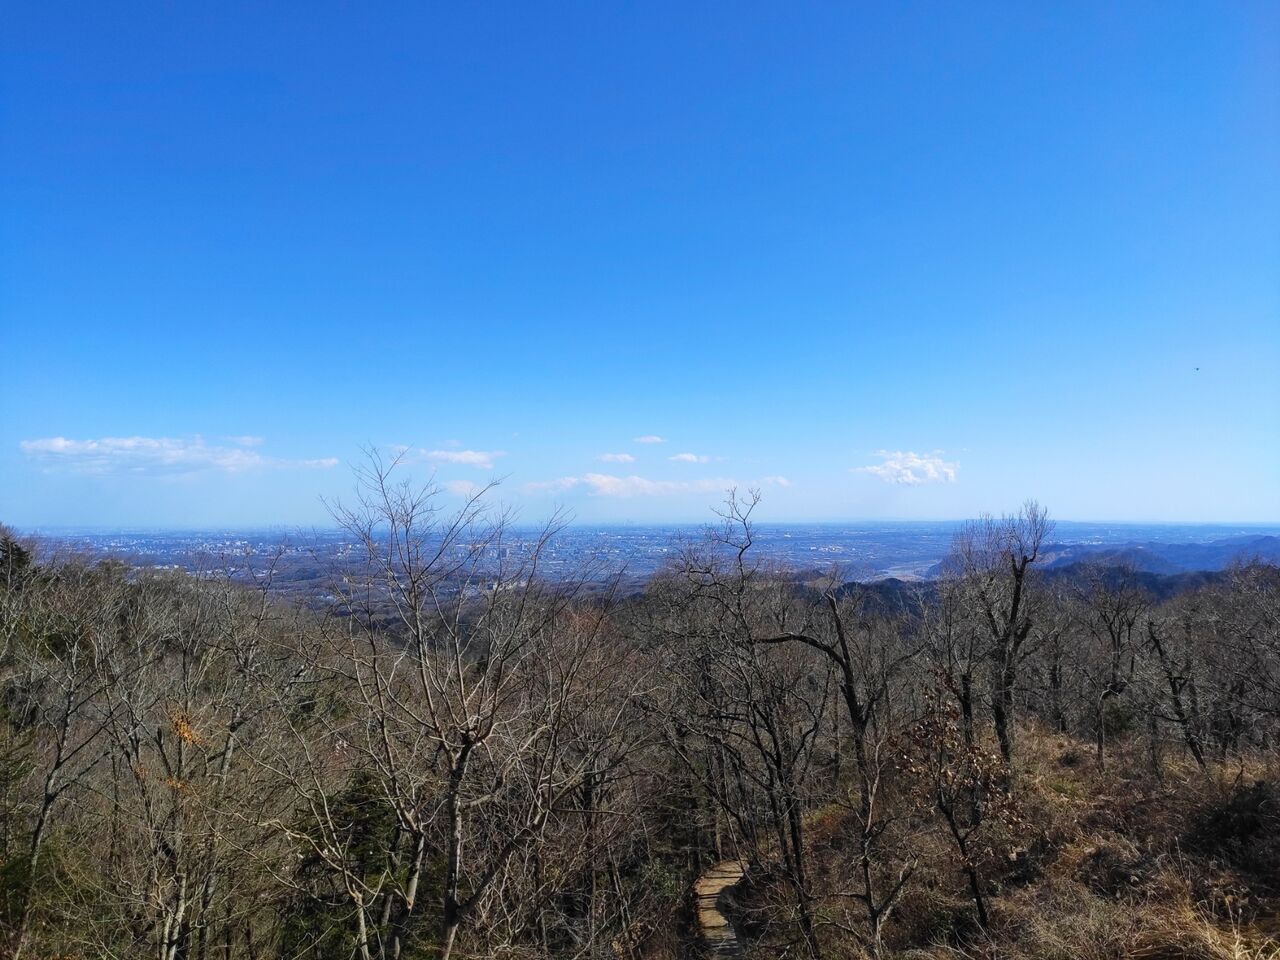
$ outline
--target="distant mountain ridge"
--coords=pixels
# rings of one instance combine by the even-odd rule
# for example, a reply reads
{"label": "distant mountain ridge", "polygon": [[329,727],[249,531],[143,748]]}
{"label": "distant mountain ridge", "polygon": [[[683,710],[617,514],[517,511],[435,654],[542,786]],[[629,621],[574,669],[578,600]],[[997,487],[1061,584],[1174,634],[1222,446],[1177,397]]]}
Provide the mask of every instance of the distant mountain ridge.
{"label": "distant mountain ridge", "polygon": [[[1139,572],[1165,575],[1222,571],[1234,563],[1255,560],[1275,564],[1280,563],[1280,536],[1259,534],[1233,536],[1201,543],[1175,543],[1151,541],[1120,544],[1050,543],[1042,551],[1042,569],[1057,570],[1076,566],[1085,563],[1094,563],[1106,566],[1130,566]],[[945,558],[929,568],[926,577],[939,577],[948,563]]]}
{"label": "distant mountain ridge", "polygon": [[1109,566],[1129,565],[1142,572],[1166,574],[1224,570],[1235,562],[1245,562],[1255,559],[1270,563],[1280,563],[1280,537],[1269,535],[1244,535],[1201,543],[1166,543],[1151,541],[1123,545],[1051,544],[1046,552],[1047,568],[1070,566],[1083,562],[1094,562]]}
{"label": "distant mountain ridge", "polygon": [[[937,579],[906,581],[895,577],[860,582],[853,581],[843,584],[837,591],[838,595],[855,594],[861,597],[867,611],[883,614],[911,616],[918,612],[921,602],[935,602],[941,585]],[[1227,575],[1222,571],[1195,571],[1168,573],[1138,571],[1133,581],[1154,601],[1161,602],[1186,592],[1225,581]],[[1085,573],[1082,563],[1049,568],[1045,574],[1048,583],[1070,583]]]}

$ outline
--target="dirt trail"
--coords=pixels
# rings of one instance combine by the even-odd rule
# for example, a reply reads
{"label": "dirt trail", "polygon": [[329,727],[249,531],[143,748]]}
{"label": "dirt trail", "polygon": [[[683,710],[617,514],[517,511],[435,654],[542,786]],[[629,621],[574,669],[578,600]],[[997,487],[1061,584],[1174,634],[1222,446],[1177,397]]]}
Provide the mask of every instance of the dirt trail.
{"label": "dirt trail", "polygon": [[701,937],[709,955],[716,957],[740,957],[744,955],[743,947],[738,935],[725,911],[725,900],[732,890],[743,878],[747,862],[736,860],[727,860],[716,864],[704,872],[693,885],[697,924]]}

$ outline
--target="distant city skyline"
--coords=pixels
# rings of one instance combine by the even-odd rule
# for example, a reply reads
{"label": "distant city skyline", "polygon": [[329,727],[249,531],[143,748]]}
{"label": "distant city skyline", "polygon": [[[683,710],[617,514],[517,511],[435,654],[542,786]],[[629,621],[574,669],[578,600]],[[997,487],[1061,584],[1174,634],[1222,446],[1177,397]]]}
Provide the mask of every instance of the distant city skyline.
{"label": "distant city skyline", "polygon": [[349,496],[364,447],[405,456],[405,474],[439,482],[447,505],[499,477],[494,496],[532,524],[562,507],[583,523],[706,523],[729,486],[761,490],[760,521],[953,520],[1012,511],[1032,497],[1067,521],[1280,523],[1280,8],[1273,4],[853,5],[706,7],[309,7],[305,16],[245,4],[118,11],[26,4],[12,10],[0,41],[0,207],[0,521],[21,528],[233,528],[328,525],[325,500]]}

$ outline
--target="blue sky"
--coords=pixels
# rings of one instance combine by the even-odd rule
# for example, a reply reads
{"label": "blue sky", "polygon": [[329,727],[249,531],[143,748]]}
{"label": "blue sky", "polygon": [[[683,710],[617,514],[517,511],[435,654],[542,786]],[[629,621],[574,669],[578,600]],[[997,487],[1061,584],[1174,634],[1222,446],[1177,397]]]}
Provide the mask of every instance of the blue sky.
{"label": "blue sky", "polygon": [[315,523],[326,517],[319,497],[346,492],[361,446],[407,447],[410,470],[455,492],[501,475],[501,496],[532,520],[563,504],[586,520],[703,520],[726,484],[762,487],[765,519],[950,518],[1010,509],[1035,496],[1061,518],[1280,521],[1280,9],[1276,4],[587,4],[11,4],[0,40],[0,520],[21,526]]}

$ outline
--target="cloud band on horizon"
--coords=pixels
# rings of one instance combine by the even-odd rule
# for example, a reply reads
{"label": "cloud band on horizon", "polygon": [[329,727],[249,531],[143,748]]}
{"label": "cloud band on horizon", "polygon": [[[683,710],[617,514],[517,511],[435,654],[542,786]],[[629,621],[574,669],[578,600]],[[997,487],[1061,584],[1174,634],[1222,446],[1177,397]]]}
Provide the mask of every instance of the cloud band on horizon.
{"label": "cloud band on horizon", "polygon": [[264,468],[329,468],[338,465],[338,458],[290,459],[268,456],[248,447],[262,442],[260,437],[234,437],[235,446],[208,445],[200,435],[189,438],[149,437],[138,436],[75,440],[61,436],[19,441],[20,449],[31,459],[56,467],[64,467],[80,473],[95,474],[126,473],[135,475],[192,473],[202,470],[233,472]]}

